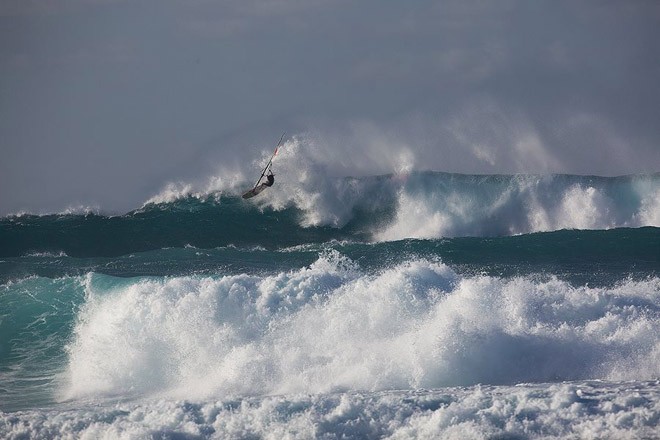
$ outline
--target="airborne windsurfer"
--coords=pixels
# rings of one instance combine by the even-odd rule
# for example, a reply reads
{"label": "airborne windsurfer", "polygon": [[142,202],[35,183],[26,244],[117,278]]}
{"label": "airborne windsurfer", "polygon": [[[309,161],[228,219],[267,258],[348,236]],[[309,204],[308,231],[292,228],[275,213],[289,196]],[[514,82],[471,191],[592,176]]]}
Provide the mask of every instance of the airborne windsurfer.
{"label": "airborne windsurfer", "polygon": [[[276,156],[285,134],[284,132],[277,145],[273,154],[263,170],[258,180],[254,187],[243,194],[241,198],[248,199],[253,197],[263,191],[265,188],[270,187],[274,184],[274,175],[271,168],[273,159]],[[266,177],[266,181],[262,182],[264,177]]]}

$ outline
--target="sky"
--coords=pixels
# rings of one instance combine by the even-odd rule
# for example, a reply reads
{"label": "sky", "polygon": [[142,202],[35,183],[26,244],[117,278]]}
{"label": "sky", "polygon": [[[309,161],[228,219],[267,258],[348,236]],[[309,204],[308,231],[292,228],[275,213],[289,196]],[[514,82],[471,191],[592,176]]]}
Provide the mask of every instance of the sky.
{"label": "sky", "polygon": [[381,174],[413,169],[466,173],[561,173],[609,176],[660,172],[660,2],[652,0],[453,1],[237,0],[0,0],[0,215],[22,212],[47,213],[83,206],[117,214],[136,208],[173,182],[198,182],[222,178],[223,173],[253,177],[256,162],[271,150],[282,133],[315,151],[314,157],[335,176]]}

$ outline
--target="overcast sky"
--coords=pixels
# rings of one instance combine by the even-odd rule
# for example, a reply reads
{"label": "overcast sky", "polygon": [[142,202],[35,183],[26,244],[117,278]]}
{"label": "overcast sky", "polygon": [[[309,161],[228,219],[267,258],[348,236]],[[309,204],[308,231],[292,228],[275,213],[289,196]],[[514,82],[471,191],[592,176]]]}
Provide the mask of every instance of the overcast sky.
{"label": "overcast sky", "polygon": [[24,210],[38,213],[60,211],[72,205],[96,206],[107,212],[124,212],[138,206],[170,182],[206,179],[226,168],[253,172],[253,161],[271,148],[283,131],[310,140],[327,154],[321,157],[338,176],[396,172],[396,160],[381,160],[405,154],[413,168],[466,173],[565,173],[615,175],[660,171],[660,1],[500,1],[150,0],[0,0],[0,216]]}

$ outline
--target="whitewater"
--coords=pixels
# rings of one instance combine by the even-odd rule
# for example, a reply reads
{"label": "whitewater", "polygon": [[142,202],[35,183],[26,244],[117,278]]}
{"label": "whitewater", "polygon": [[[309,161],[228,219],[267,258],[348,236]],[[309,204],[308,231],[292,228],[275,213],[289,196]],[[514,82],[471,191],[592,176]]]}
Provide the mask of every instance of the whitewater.
{"label": "whitewater", "polygon": [[11,215],[0,219],[0,438],[544,438],[660,438],[660,174],[611,177],[559,175],[471,175],[407,170],[379,176],[340,177],[292,160],[277,164],[276,185],[248,202],[239,197],[250,179],[240,176],[199,186],[173,184],[131,212],[114,216],[94,211]]}

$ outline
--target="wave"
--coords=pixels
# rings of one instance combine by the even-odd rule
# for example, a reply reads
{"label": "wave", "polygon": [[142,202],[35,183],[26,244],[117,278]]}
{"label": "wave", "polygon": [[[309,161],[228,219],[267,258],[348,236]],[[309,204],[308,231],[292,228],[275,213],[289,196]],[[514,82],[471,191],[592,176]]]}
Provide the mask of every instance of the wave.
{"label": "wave", "polygon": [[507,279],[485,276],[460,276],[443,264],[420,260],[412,261],[366,276],[353,262],[332,251],[307,268],[266,276],[235,276],[124,281],[112,287],[106,278],[88,277],[86,302],[78,317],[70,346],[64,398],[104,395],[166,395],[177,398],[206,398],[211,396],[316,393],[356,390],[415,389],[482,383],[503,384],[589,379],[638,380],[660,378],[658,332],[660,328],[660,278],[626,282],[608,288],[576,287],[555,278],[518,277]]}
{"label": "wave", "polygon": [[260,246],[271,249],[332,240],[389,241],[411,238],[429,238],[475,236],[487,237],[515,235],[565,229],[598,230],[627,227],[660,226],[660,174],[608,178],[559,175],[537,176],[479,176],[425,172],[419,173],[359,178],[327,178],[319,184],[281,183],[268,190],[267,195],[251,203],[229,193],[186,195],[164,203],[152,203],[122,216],[106,216],[94,213],[39,216],[27,215],[0,218],[0,256],[14,256],[44,252],[63,252],[71,256],[109,256],[160,248],[193,246],[203,248],[226,246]]}
{"label": "wave", "polygon": [[[49,394],[64,400],[113,397],[158,397],[196,399],[235,396],[431,388],[482,383],[504,385],[593,379],[642,380],[659,378],[660,278],[624,279],[607,286],[575,285],[551,275],[516,276],[505,278],[480,274],[460,274],[441,262],[415,258],[371,272],[336,251],[328,251],[309,266],[266,274],[122,278],[96,274],[51,280],[37,277],[2,286],[2,334],[8,334],[0,360],[5,405],[19,406]],[[43,385],[24,385],[37,377]]]}

